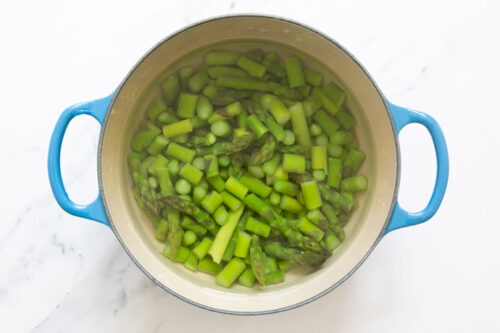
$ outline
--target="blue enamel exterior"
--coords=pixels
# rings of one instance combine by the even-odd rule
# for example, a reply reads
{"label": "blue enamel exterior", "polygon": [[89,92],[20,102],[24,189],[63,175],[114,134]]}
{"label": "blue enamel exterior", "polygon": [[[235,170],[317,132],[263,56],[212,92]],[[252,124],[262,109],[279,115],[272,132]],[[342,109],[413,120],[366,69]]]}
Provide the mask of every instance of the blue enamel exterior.
{"label": "blue enamel exterior", "polygon": [[446,142],[442,131],[439,125],[432,117],[427,114],[397,106],[388,102],[396,127],[397,134],[399,134],[402,128],[407,125],[413,123],[423,124],[429,132],[432,138],[436,154],[437,164],[437,174],[434,189],[430,200],[426,207],[421,211],[417,212],[408,212],[401,208],[398,202],[396,203],[392,217],[386,230],[387,233],[393,230],[421,223],[430,219],[437,211],[443,199],[447,185],[449,172],[449,160]]}
{"label": "blue enamel exterior", "polygon": [[74,117],[85,114],[93,117],[102,125],[107,109],[111,100],[112,95],[89,102],[76,104],[68,108],[62,113],[57,122],[50,141],[48,157],[48,168],[49,178],[53,193],[59,205],[66,211],[71,214],[100,222],[109,226],[103,206],[100,193],[92,203],[85,205],[74,203],[69,197],[64,186],[61,175],[60,161],[61,147],[63,138],[69,123]]}

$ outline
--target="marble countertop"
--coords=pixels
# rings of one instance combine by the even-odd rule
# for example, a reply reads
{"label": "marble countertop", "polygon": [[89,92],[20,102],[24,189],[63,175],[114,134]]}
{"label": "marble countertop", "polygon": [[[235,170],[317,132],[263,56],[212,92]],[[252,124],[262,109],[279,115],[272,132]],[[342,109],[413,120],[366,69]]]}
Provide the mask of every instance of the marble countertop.
{"label": "marble countertop", "polygon": [[[407,332],[499,332],[500,266],[500,214],[497,206],[500,195],[500,115],[497,97],[500,90],[499,1],[334,1],[330,2],[276,1],[108,1],[27,1],[2,0],[0,4],[0,113],[1,180],[0,192],[2,215],[0,226],[0,331],[5,332],[170,332],[211,331],[266,332],[272,331]],[[394,232],[385,237],[358,271],[333,292],[306,306],[279,314],[255,317],[243,317],[223,315],[196,308],[166,293],[146,277],[131,261],[113,234],[106,226],[69,215],[59,208],[50,191],[46,165],[49,137],[61,112],[71,104],[104,96],[112,91],[138,59],[159,40],[190,23],[216,15],[241,12],[274,14],[290,18],[317,28],[340,42],[364,64],[387,97],[394,103],[429,113],[439,121],[447,138],[450,156],[450,179],[447,194],[440,210],[428,223]],[[99,125],[90,117],[81,117],[70,124],[62,149],[63,178],[74,202],[91,202],[97,193],[96,154]],[[409,126],[400,136],[402,151],[402,175],[400,201],[405,208],[416,210],[424,206],[432,189],[436,165],[431,140],[420,126]]]}

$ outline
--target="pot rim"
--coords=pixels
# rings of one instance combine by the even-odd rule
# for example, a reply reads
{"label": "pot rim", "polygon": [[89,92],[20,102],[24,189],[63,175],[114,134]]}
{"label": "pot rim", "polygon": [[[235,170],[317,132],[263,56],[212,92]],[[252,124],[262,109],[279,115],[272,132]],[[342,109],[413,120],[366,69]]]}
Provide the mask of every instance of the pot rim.
{"label": "pot rim", "polygon": [[[142,272],[157,285],[170,294],[190,304],[200,308],[219,313],[245,316],[270,314],[277,313],[297,308],[313,301],[325,295],[340,285],[354,273],[368,257],[385,234],[388,226],[393,214],[398,195],[401,169],[400,150],[396,127],[392,113],[385,97],[374,80],[362,64],[358,61],[356,57],[339,43],[335,40],[322,32],[305,24],[286,18],[279,16],[260,14],[230,14],[215,16],[197,21],[183,28],[178,30],[159,41],[140,58],[129,71],[113,93],[104,117],[100,132],[98,145],[97,158],[98,183],[99,193],[102,199],[103,206],[109,225],[122,247],[131,259]],[[393,197],[390,206],[389,212],[377,238],[357,264],[345,275],[335,283],[321,292],[297,303],[287,306],[269,310],[259,311],[234,311],[216,308],[192,300],[174,291],[162,283],[146,270],[130,251],[119,234],[114,224],[114,221],[109,211],[103,186],[102,173],[102,149],[104,137],[110,112],[119,93],[124,85],[132,74],[143,61],[158,48],[169,40],[185,31],[209,22],[238,17],[251,17],[271,19],[277,20],[303,27],[324,38],[340,49],[352,59],[368,78],[382,100],[389,118],[393,132],[396,152],[396,177],[393,192]]]}

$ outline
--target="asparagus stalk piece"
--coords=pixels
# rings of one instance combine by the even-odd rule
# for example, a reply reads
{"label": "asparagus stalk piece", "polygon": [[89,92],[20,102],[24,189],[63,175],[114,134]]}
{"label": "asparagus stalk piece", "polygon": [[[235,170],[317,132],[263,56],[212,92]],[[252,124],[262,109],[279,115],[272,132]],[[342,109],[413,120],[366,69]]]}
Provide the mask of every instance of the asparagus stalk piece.
{"label": "asparagus stalk piece", "polygon": [[267,137],[264,143],[260,148],[256,148],[253,150],[248,163],[251,166],[257,165],[261,165],[272,158],[277,145],[277,143],[273,136],[267,136]]}
{"label": "asparagus stalk piece", "polygon": [[199,208],[190,200],[185,199],[177,196],[167,196],[161,199],[161,201],[170,207],[174,209],[182,212],[194,218],[198,222],[204,226],[207,230],[213,234],[217,232],[218,228],[216,224],[210,215]]}
{"label": "asparagus stalk piece", "polygon": [[259,239],[255,234],[252,238],[251,246],[249,251],[250,255],[250,259],[251,267],[253,273],[260,285],[265,285],[265,265],[264,261],[265,259],[265,255],[261,247],[260,248]]}
{"label": "asparagus stalk piece", "polygon": [[296,265],[316,268],[323,264],[327,257],[326,255],[317,252],[306,250],[308,251],[302,251],[298,249],[286,247],[275,241],[266,241],[262,247],[265,253],[271,256],[284,260],[288,261]]}

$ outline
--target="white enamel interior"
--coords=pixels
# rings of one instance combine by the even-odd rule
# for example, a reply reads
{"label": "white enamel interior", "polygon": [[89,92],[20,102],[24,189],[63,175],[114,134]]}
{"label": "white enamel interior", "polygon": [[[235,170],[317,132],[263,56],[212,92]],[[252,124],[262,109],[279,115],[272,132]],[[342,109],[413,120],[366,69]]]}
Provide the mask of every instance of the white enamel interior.
{"label": "white enamel interior", "polygon": [[[397,151],[394,132],[384,101],[370,79],[350,56],[324,36],[300,25],[274,18],[245,16],[216,19],[188,28],[160,44],[137,65],[118,91],[106,122],[101,143],[101,189],[111,222],[117,235],[135,262],[157,283],[189,301],[224,312],[267,312],[295,306],[323,293],[343,279],[363,260],[383,231],[394,197],[397,174]],[[216,43],[220,49],[243,48],[280,49],[284,54],[291,51],[309,59],[306,66],[323,70],[322,64],[330,71],[325,80],[335,80],[347,93],[347,104],[357,120],[356,133],[362,150],[368,154],[361,171],[369,177],[370,183],[369,190],[359,196],[359,208],[355,211],[346,227],[346,238],[343,244],[321,268],[308,274],[297,269],[286,273],[286,283],[250,289],[235,285],[230,289],[224,289],[215,285],[213,277],[199,272],[193,273],[161,256],[162,244],[153,237],[154,227],[135,202],[131,190],[131,181],[126,163],[130,139],[137,128],[139,120],[144,118],[144,106],[160,91],[152,89],[150,93],[144,94],[173,68],[182,63],[179,59],[196,60],[196,55],[189,56],[201,48],[211,47]]]}

